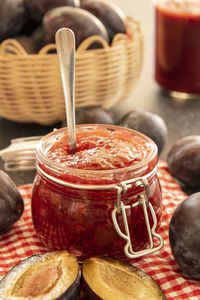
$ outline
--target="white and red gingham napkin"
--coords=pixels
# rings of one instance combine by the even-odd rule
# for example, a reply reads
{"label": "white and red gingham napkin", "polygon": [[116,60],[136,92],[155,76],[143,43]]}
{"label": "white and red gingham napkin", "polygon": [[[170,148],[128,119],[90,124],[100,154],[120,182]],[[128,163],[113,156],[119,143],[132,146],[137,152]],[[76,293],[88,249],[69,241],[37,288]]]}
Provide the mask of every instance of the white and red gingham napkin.
{"label": "white and red gingham napkin", "polygon": [[[187,196],[180,188],[176,182],[169,173],[166,162],[162,161],[159,161],[158,168],[158,175],[161,185],[163,197],[163,211],[162,222],[159,231],[165,242],[164,247],[159,251],[150,255],[148,255],[133,261],[134,265],[142,269],[156,280],[163,290],[166,296],[167,300],[172,300],[176,299],[181,300],[185,299],[190,300],[195,300],[200,299],[200,282],[188,278],[184,275],[176,264],[171,252],[168,236],[169,223],[172,215],[177,205],[183,201]],[[37,253],[43,253],[47,251],[42,245],[38,239],[35,233],[32,222],[30,206],[31,190],[31,185],[19,186],[19,190],[25,202],[25,209],[21,218],[15,223],[10,231],[2,236],[0,236],[0,280],[3,276],[3,275],[17,263],[30,256]]]}

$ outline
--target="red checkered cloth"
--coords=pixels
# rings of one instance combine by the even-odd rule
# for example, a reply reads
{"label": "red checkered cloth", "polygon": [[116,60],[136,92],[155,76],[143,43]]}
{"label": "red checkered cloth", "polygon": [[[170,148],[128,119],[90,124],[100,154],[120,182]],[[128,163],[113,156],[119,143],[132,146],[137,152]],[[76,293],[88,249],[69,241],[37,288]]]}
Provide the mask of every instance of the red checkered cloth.
{"label": "red checkered cloth", "polygon": [[[167,300],[172,300],[176,299],[180,300],[187,299],[193,300],[200,299],[200,282],[186,278],[179,269],[172,255],[169,243],[168,234],[169,223],[172,215],[177,205],[183,201],[187,196],[182,191],[176,182],[171,176],[168,171],[167,164],[163,161],[159,161],[158,168],[158,176],[160,180],[163,196],[163,210],[162,223],[160,227],[159,232],[163,238],[165,243],[163,248],[159,251],[150,255],[145,256],[134,261],[134,265],[142,269],[156,280],[162,288],[166,296]],[[35,233],[32,222],[30,206],[31,190],[31,185],[19,186],[19,190],[25,202],[25,209],[21,218],[14,225],[9,232],[0,237],[0,279],[12,267],[17,263],[31,255],[38,253],[43,253],[47,251],[42,245],[38,239]]]}

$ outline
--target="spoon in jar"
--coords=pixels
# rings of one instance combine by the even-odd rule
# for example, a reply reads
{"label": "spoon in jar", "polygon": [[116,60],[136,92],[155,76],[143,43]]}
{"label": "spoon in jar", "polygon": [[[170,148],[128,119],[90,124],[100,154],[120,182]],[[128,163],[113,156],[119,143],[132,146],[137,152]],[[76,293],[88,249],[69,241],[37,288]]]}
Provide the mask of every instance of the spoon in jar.
{"label": "spoon in jar", "polygon": [[[74,92],[75,70],[75,40],[74,33],[70,29],[62,28],[56,34],[56,43],[60,67],[66,108],[66,113],[68,130],[69,142],[69,150],[72,155],[76,152],[76,137],[75,114]],[[35,169],[36,150],[36,146],[39,141],[41,137],[37,136],[35,137],[28,137],[15,139],[11,140],[11,144],[6,148],[0,151],[0,156],[4,161],[4,168],[9,171],[24,170],[30,170]]]}
{"label": "spoon in jar", "polygon": [[66,111],[67,125],[68,129],[69,149],[70,154],[74,154],[76,151],[76,136],[75,113],[75,99],[74,95],[75,77],[75,37],[73,31],[68,28],[62,28],[57,31],[56,36],[56,45],[60,68],[62,82],[64,95]]}

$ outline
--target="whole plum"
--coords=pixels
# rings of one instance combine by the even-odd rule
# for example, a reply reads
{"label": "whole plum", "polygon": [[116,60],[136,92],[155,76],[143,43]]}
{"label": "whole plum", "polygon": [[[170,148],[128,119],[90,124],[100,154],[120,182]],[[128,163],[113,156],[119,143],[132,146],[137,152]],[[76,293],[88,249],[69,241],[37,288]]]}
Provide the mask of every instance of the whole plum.
{"label": "whole plum", "polygon": [[23,212],[24,208],[24,203],[22,198],[17,188],[11,179],[4,171],[0,170],[0,234],[2,234],[10,229],[15,222],[20,218]]}
{"label": "whole plum", "polygon": [[37,47],[35,42],[33,38],[28,36],[22,35],[16,37],[15,38],[21,45],[26,51],[29,54],[33,54],[37,53]]}
{"label": "whole plum", "polygon": [[169,229],[169,237],[172,253],[177,263],[182,271],[189,276],[195,279],[200,280],[200,192],[197,193],[193,194],[183,201],[176,209],[171,219]]}
{"label": "whole plum", "polygon": [[104,26],[95,16],[88,12],[80,8],[68,7],[59,7],[51,10],[46,13],[43,19],[43,24],[45,35],[45,39],[47,43],[55,43],[55,35],[58,29],[64,27],[68,27],[74,32],[76,41],[76,47],[78,47],[83,40],[90,36],[95,35],[101,36],[103,38],[108,42],[108,35],[106,30]]}
{"label": "whole plum", "polygon": [[31,19],[27,12],[26,12],[27,14],[25,22],[21,31],[20,30],[20,35],[31,36],[31,35],[38,26],[38,22],[35,21]]}
{"label": "whole plum", "polygon": [[167,138],[168,134],[168,130],[166,125],[163,119],[158,115],[154,113],[144,110],[135,109],[128,113],[124,115],[120,121],[119,121],[118,125],[132,129],[136,130],[146,135],[152,139],[156,144],[158,148],[158,153],[159,155],[162,151],[165,145]]}
{"label": "whole plum", "polygon": [[32,19],[38,21],[36,22],[41,22],[42,18],[47,11],[53,8],[63,6],[68,6],[79,7],[80,5],[80,1],[78,0],[24,0],[25,4],[25,6],[29,14]]}
{"label": "whole plum", "polygon": [[113,125],[114,123],[114,121],[113,116],[111,112],[103,108],[99,107],[83,107],[85,108],[80,108],[76,109],[76,123],[79,124],[90,124],[94,123],[99,124],[106,124]]}
{"label": "whole plum", "polygon": [[[76,116],[76,123],[77,125],[82,124],[104,124],[113,125],[115,124],[114,117],[111,111],[105,109],[101,107],[95,106],[91,107],[82,107],[76,108],[75,114]],[[66,121],[62,122],[61,127],[66,127],[67,124]]]}
{"label": "whole plum", "polygon": [[25,22],[26,16],[26,14],[23,0],[1,0],[0,3],[0,41],[1,41],[9,37],[11,37],[19,33],[22,29]]}
{"label": "whole plum", "polygon": [[193,187],[200,187],[200,135],[192,135],[188,136],[182,138],[175,143],[171,148],[168,154],[167,159],[169,170],[172,175],[181,182],[188,186]]}
{"label": "whole plum", "polygon": [[36,44],[37,52],[46,45],[45,40],[43,27],[41,26],[39,26],[33,31],[32,36],[33,39],[35,44]]}
{"label": "whole plum", "polygon": [[111,2],[102,0],[92,0],[94,1],[88,0],[81,0],[81,8],[85,9],[93,14],[103,23],[107,30],[109,35],[110,41],[111,42],[116,33],[125,33],[126,31],[126,24],[125,26],[126,21],[126,17],[124,13],[118,6]]}

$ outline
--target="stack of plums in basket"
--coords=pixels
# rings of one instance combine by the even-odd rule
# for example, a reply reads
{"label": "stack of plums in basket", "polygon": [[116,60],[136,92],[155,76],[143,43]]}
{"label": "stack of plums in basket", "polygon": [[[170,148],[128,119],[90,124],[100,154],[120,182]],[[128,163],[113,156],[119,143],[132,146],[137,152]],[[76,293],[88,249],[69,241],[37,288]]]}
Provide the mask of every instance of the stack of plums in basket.
{"label": "stack of plums in basket", "polygon": [[[83,40],[90,36],[96,35],[101,37],[111,44],[114,36],[118,33],[126,33],[126,17],[122,9],[117,6],[112,2],[104,0],[22,0],[0,0],[0,42],[6,39],[11,38],[17,39],[29,54],[36,53],[45,45],[51,43],[55,43],[55,34],[58,29],[64,27],[70,28],[74,31],[76,39],[76,47],[78,47]],[[100,43],[96,43],[90,47],[93,48],[101,47]]]}

